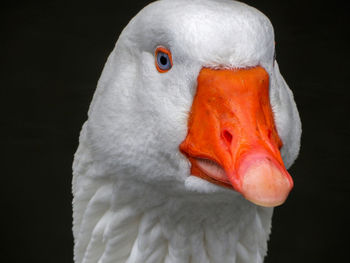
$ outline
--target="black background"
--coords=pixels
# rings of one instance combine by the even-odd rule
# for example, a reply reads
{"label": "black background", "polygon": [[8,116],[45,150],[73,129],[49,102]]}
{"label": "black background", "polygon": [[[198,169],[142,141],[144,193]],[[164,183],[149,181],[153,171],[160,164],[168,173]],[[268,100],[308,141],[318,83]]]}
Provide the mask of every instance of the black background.
{"label": "black background", "polygon": [[[78,136],[81,126],[87,117],[86,113],[102,68],[121,31],[132,17],[149,1],[66,1],[13,1],[2,4],[0,20],[1,32],[1,133],[2,172],[1,177],[1,239],[5,245],[1,246],[1,262],[72,262],[73,240],[71,230],[71,162],[78,143]],[[348,262],[350,242],[348,204],[350,195],[349,152],[349,56],[347,39],[349,34],[349,9],[340,1],[266,1],[243,1],[256,7],[269,17],[275,27],[277,55],[281,71],[294,93],[303,124],[302,148],[298,159],[290,171],[295,180],[295,187],[286,203],[275,210],[272,233],[266,262]]]}

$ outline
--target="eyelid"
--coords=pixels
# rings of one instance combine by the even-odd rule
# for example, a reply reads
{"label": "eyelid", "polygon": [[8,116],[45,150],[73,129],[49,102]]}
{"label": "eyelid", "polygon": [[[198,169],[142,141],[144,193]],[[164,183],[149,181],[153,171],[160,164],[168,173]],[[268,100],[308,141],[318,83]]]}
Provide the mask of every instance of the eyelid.
{"label": "eyelid", "polygon": [[[163,73],[164,73],[170,70],[170,69],[173,65],[172,56],[171,51],[166,48],[162,46],[158,46],[155,51],[155,64],[158,71],[158,72]],[[170,68],[166,70],[162,69],[158,66],[157,60],[157,56],[159,52],[161,52],[167,54],[169,58],[171,66]]]}

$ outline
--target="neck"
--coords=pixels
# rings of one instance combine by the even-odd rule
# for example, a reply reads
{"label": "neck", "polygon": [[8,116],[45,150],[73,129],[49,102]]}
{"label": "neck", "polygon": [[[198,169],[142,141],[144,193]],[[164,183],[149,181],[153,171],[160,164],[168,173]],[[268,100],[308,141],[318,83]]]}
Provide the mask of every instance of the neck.
{"label": "neck", "polygon": [[145,262],[238,262],[262,262],[266,251],[272,213],[273,209],[258,207],[251,204],[239,196],[232,197],[203,194],[179,194],[173,193],[169,196],[169,191],[144,183],[112,178],[108,178],[92,176],[94,169],[94,163],[89,161],[85,150],[84,157],[78,149],[75,159],[73,184],[74,202],[74,224],[73,228],[75,240],[75,263],[110,262],[126,262],[130,263]]}

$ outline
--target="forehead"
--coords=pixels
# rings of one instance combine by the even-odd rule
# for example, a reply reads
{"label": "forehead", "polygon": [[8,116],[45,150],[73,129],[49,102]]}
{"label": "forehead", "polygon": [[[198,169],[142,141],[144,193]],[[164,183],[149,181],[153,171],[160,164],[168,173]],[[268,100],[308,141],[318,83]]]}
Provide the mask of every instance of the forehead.
{"label": "forehead", "polygon": [[184,54],[193,56],[200,60],[208,62],[215,61],[221,61],[238,60],[251,54],[258,55],[270,47],[273,42],[273,29],[270,22],[267,17],[257,10],[240,2],[220,0],[203,0],[199,1],[195,0],[164,0],[153,3],[141,11],[136,22],[141,31],[139,31],[145,43],[150,41],[151,45],[164,44],[176,49]]}

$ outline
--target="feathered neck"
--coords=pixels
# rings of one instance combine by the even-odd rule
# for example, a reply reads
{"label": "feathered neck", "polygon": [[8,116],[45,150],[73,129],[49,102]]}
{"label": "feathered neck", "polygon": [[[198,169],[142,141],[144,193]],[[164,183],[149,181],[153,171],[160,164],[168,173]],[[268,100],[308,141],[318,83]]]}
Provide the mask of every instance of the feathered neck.
{"label": "feathered neck", "polygon": [[110,176],[96,176],[96,168],[88,146],[81,141],[74,162],[73,192],[74,196],[73,205],[74,220],[73,227],[75,242],[75,263],[112,262],[126,262],[130,263],[145,262],[165,262],[169,263],[180,262],[248,262],[262,262],[266,253],[267,241],[269,235],[271,219],[273,209],[258,207],[247,202],[240,197],[235,200],[196,194],[179,196],[175,195],[170,195],[165,191],[148,184],[139,182],[135,184],[131,180],[123,179],[118,180]]}

